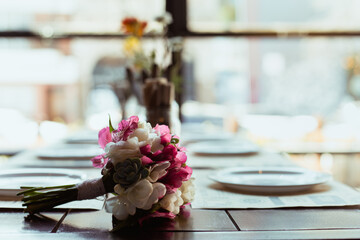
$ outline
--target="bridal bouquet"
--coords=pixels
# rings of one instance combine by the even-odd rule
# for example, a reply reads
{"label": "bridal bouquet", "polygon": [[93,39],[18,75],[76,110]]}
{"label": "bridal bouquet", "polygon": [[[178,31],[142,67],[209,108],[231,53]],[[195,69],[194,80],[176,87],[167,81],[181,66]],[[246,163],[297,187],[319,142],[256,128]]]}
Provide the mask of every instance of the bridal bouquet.
{"label": "bridal bouquet", "polygon": [[139,121],[138,117],[133,116],[126,120],[121,121],[116,130],[109,119],[109,127],[103,128],[99,133],[99,138],[98,142],[104,153],[91,159],[94,167],[102,168],[102,178],[89,180],[77,185],[72,185],[38,188],[29,188],[18,194],[24,196],[23,200],[26,211],[32,214],[49,209],[61,204],[76,200],[92,199],[107,193],[114,195],[106,201],[105,209],[113,215],[113,232],[126,227],[140,225],[146,220],[153,218],[175,218],[179,213],[181,208],[192,201],[194,196],[194,188],[191,168],[186,165],[187,157],[183,147],[179,146],[179,138],[171,134],[169,128],[165,125],[156,125],[153,129],[149,123]]}

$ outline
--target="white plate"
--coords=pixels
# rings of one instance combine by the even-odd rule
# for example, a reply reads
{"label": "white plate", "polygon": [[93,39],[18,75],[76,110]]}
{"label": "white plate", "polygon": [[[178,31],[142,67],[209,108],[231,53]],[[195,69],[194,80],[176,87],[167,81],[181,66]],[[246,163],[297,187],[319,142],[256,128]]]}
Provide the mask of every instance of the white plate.
{"label": "white plate", "polygon": [[71,145],[65,146],[67,145],[56,147],[51,147],[42,149],[37,152],[37,157],[44,159],[72,159],[85,160],[89,160],[95,156],[102,154],[104,152],[99,146],[82,144],[79,144],[75,145]]}
{"label": "white plate", "polygon": [[229,140],[233,138],[233,134],[229,133],[225,133],[221,132],[217,133],[208,133],[202,132],[204,133],[183,133],[181,136],[181,142],[184,143],[190,143],[208,141],[225,141]]}
{"label": "white plate", "polygon": [[71,136],[68,137],[65,141],[70,144],[98,144],[98,132],[88,131],[83,131],[85,132],[80,132],[75,135]]}
{"label": "white plate", "polygon": [[259,147],[256,145],[252,143],[245,141],[205,141],[207,142],[202,142],[189,145],[188,147],[189,151],[190,151],[197,154],[212,155],[234,155],[249,154],[256,153],[259,151]]}
{"label": "white plate", "polygon": [[312,171],[300,168],[250,168],[240,167],[238,168],[224,169],[209,177],[213,180],[222,184],[227,187],[237,190],[260,193],[283,193],[296,192],[306,190],[316,185],[325,183],[331,179],[331,175],[324,173]]}
{"label": "white plate", "polygon": [[73,138],[69,138],[65,140],[66,143],[71,144],[98,144],[98,139],[83,138],[79,137],[78,138],[74,137]]}
{"label": "white plate", "polygon": [[74,184],[78,183],[82,181],[86,178],[86,174],[85,174],[80,171],[64,169],[57,169],[35,168],[22,168],[20,169],[14,169],[2,170],[0,174],[0,196],[14,196],[20,191],[21,191],[20,187],[23,186],[38,187],[42,187],[62,185]]}
{"label": "white plate", "polygon": [[24,167],[37,168],[93,168],[93,166],[91,160],[87,159],[87,161],[81,160],[68,160],[70,159],[65,160],[61,159],[62,160],[54,159],[50,159],[52,160],[46,159],[35,159],[32,161],[30,161],[22,163],[23,168]]}

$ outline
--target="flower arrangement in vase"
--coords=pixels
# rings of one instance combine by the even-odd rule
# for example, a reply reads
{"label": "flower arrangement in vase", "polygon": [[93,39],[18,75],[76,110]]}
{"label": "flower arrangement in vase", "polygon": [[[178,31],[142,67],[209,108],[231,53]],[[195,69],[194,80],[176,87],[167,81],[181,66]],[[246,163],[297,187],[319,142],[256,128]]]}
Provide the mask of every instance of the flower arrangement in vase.
{"label": "flower arrangement in vase", "polygon": [[[181,71],[181,65],[182,61],[181,57],[182,51],[182,41],[178,38],[168,39],[168,28],[172,21],[172,16],[167,12],[164,16],[158,17],[154,20],[160,25],[160,31],[152,30],[147,31],[148,23],[132,17],[126,18],[122,21],[122,29],[124,33],[128,35],[124,42],[123,49],[125,55],[128,60],[127,71],[127,77],[130,82],[132,89],[140,104],[147,105],[146,100],[143,95],[142,87],[148,79],[152,80],[161,78],[165,79],[174,86],[174,90],[176,94],[176,100],[180,102],[182,80]],[[143,39],[145,33],[156,34],[161,39],[163,53],[160,55],[158,51],[154,50],[147,54],[142,43]]]}

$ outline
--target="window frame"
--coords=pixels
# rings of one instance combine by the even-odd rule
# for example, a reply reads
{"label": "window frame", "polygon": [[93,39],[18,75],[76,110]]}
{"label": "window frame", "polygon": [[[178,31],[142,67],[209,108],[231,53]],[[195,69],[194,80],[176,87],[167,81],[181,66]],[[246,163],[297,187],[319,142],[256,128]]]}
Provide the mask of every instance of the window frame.
{"label": "window frame", "polygon": [[[219,36],[224,37],[234,37],[257,38],[293,38],[316,37],[360,37],[360,29],[321,29],[317,30],[311,29],[284,28],[280,29],[264,28],[260,29],[254,28],[248,28],[236,31],[201,32],[189,30],[188,26],[187,11],[187,0],[165,0],[165,10],[172,15],[173,21],[169,26],[168,37],[189,37],[187,38],[195,37],[215,37]],[[29,30],[25,30],[21,31],[0,31],[0,38],[24,38],[47,39],[61,39],[84,38],[126,38],[125,34],[113,32],[83,32],[55,33],[50,36],[46,36],[41,33]],[[160,37],[160,35],[147,34],[143,36],[147,38]]]}
{"label": "window frame", "polygon": [[299,30],[295,28],[283,28],[278,30],[274,29],[266,28],[261,29],[249,28],[237,31],[200,32],[194,31],[190,31],[188,27],[187,10],[187,0],[166,0],[166,11],[172,15],[173,19],[173,23],[169,27],[169,36],[192,37],[214,37],[218,36],[227,37],[261,37],[259,38],[268,37],[279,38],[290,37],[294,38],[311,37],[353,37],[360,36],[360,30],[354,29],[347,30],[331,29],[316,30],[310,29],[303,29]]}

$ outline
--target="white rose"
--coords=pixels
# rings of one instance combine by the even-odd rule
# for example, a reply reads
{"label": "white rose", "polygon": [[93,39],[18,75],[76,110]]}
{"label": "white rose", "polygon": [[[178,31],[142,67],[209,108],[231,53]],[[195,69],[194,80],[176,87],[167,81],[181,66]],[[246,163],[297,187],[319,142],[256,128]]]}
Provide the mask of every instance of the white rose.
{"label": "white rose", "polygon": [[147,210],[151,209],[152,205],[158,202],[158,199],[162,197],[166,192],[166,188],[164,184],[160,183],[153,183],[155,184],[150,183],[147,179],[143,179],[127,189],[125,193],[127,197],[128,201],[136,207],[142,209]]}
{"label": "white rose", "polygon": [[115,217],[119,220],[124,220],[130,215],[134,215],[136,212],[136,208],[147,210],[151,209],[153,204],[157,203],[159,199],[165,195],[166,191],[166,187],[162,183],[158,183],[152,184],[148,180],[143,179],[133,186],[125,190],[118,184],[114,186],[114,191],[119,194],[118,196],[107,200],[105,207],[106,211],[113,213]]}
{"label": "white rose", "polygon": [[151,145],[151,149],[154,153],[155,152],[164,148],[164,146],[160,144],[161,140],[160,137],[151,126],[151,124],[146,122],[139,122],[138,124],[138,128],[129,136],[130,138],[134,137],[138,137],[139,147],[147,146],[145,145]]}
{"label": "white rose", "polygon": [[166,169],[170,166],[170,162],[166,161],[167,162],[163,162],[150,167],[149,172],[148,180],[151,182],[155,182],[160,178],[164,176],[167,172]]}
{"label": "white rose", "polygon": [[145,204],[143,208],[144,210],[148,210],[152,208],[153,204],[157,203],[161,197],[162,198],[165,194],[166,192],[166,188],[164,184],[160,183],[153,183],[153,191],[148,200]]}
{"label": "white rose", "polygon": [[169,194],[164,197],[160,202],[161,207],[175,214],[178,214],[180,211],[180,206],[182,206],[184,202],[182,198],[181,197],[181,192],[178,188],[177,191],[174,193]]}
{"label": "white rose", "polygon": [[129,138],[136,137],[137,137],[139,142],[142,142],[147,141],[152,130],[150,123],[139,122],[138,124],[138,128],[134,130],[134,132],[130,134]]}
{"label": "white rose", "polygon": [[139,158],[143,155],[140,152],[138,140],[135,136],[134,138],[130,138],[126,141],[120,141],[116,143],[111,142],[107,144],[105,148],[106,156],[107,157],[108,157],[113,160],[114,165],[119,162],[123,162],[125,159],[130,158]]}
{"label": "white rose", "polygon": [[187,181],[183,182],[181,187],[180,188],[181,193],[182,191],[181,198],[183,199],[184,203],[189,203],[193,201],[194,199],[195,191],[195,187],[193,183],[194,179],[195,178],[191,178]]}

